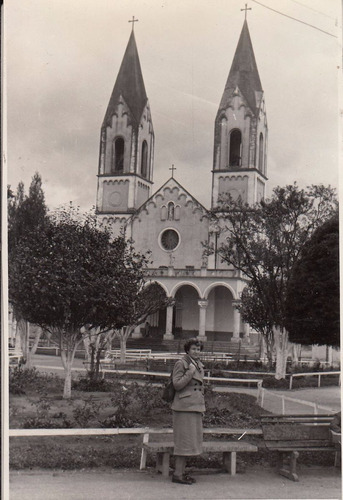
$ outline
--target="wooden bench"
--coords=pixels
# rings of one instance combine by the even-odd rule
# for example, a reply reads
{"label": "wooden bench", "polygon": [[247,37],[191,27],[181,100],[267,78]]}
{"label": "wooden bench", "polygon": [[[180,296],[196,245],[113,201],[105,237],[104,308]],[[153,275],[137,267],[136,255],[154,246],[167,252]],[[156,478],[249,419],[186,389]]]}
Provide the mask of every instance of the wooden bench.
{"label": "wooden bench", "polygon": [[[294,481],[299,481],[296,471],[297,460],[300,451],[317,451],[321,452],[326,451],[339,452],[337,445],[333,443],[329,427],[334,415],[324,414],[319,415],[307,414],[305,415],[265,415],[261,416],[261,420],[264,442],[268,450],[274,451],[278,451],[280,455],[279,473],[284,476]],[[286,463],[286,459],[290,459],[288,467]],[[335,460],[335,465],[337,462],[337,454]]]}
{"label": "wooden bench", "polygon": [[[237,452],[257,452],[258,450],[257,446],[241,441],[203,441],[203,453],[212,452],[222,453],[223,457],[223,465],[225,470],[233,476],[236,474],[236,456]],[[170,456],[173,454],[174,446],[173,442],[165,442],[161,443],[157,442],[151,442],[149,443],[143,443],[143,448],[144,450],[156,453],[157,457],[156,462],[156,470],[161,473],[165,477],[169,477],[169,468]]]}

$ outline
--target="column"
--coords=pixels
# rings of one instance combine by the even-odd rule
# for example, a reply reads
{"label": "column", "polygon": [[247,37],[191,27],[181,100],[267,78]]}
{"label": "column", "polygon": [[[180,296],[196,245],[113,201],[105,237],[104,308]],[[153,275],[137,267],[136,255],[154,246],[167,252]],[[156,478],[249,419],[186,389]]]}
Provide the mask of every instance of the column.
{"label": "column", "polygon": [[243,338],[246,343],[250,343],[250,325],[247,323],[243,323],[243,334],[244,332]]}
{"label": "column", "polygon": [[240,334],[239,336],[240,330],[240,313],[236,308],[235,306],[240,304],[240,300],[234,300],[232,301],[233,309],[233,336],[231,340],[235,342],[239,341],[240,339]]}
{"label": "column", "polygon": [[174,338],[174,336],[172,332],[173,316],[173,313],[174,305],[168,305],[166,309],[166,331],[163,337],[164,340],[173,340]]}
{"label": "column", "polygon": [[208,301],[206,300],[198,300],[199,310],[199,335],[196,337],[200,340],[203,341],[203,342],[207,340],[205,326],[206,328],[206,310],[208,305]]}

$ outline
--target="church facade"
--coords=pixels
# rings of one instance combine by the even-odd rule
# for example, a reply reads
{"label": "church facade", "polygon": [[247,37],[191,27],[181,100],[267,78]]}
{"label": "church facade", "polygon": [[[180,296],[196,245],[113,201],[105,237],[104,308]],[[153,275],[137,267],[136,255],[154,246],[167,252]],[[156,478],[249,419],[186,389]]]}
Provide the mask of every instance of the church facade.
{"label": "church facade", "polygon": [[[151,327],[162,333],[165,339],[172,339],[176,336],[197,336],[203,340],[249,340],[249,325],[243,323],[236,307],[246,282],[239,273],[222,262],[216,252],[209,256],[204,253],[203,243],[209,243],[215,250],[221,241],[211,220],[210,210],[217,207],[222,196],[229,194],[234,199],[240,196],[246,203],[253,204],[265,196],[267,179],[267,149],[268,131],[264,97],[247,23],[245,19],[214,124],[214,143],[212,171],[211,206],[208,210],[172,176],[164,185],[152,193],[155,139],[150,107],[146,92],[133,29],[130,37],[107,109],[101,130],[96,209],[99,218],[115,235],[124,230],[125,237],[133,239],[135,249],[141,252],[152,251],[152,263],[147,270],[147,278],[159,284],[168,296],[174,299],[172,305],[148,318]],[[140,335],[139,326],[134,333]]]}

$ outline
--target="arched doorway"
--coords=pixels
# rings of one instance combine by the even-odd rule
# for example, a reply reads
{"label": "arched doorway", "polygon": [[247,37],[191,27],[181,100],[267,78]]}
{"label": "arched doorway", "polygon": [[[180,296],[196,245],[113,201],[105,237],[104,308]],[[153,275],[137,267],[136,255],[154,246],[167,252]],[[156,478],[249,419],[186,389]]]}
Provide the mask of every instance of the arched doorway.
{"label": "arched doorway", "polygon": [[210,290],[207,298],[208,302],[206,314],[206,333],[208,340],[225,341],[229,340],[233,332],[233,304],[232,306],[233,296],[230,290],[224,286],[216,286]]}
{"label": "arched doorway", "polygon": [[196,289],[190,285],[183,285],[176,291],[173,320],[173,329],[175,337],[186,338],[198,335],[199,327],[199,308],[198,301],[200,297]]}
{"label": "arched doorway", "polygon": [[[163,309],[158,310],[152,314],[147,317],[148,327],[148,336],[153,337],[162,337],[165,331],[166,321],[166,308],[161,308]],[[159,293],[161,293],[166,297],[167,295],[165,290],[159,283],[155,282],[147,286],[152,286],[159,290]],[[147,336],[147,332],[145,330],[145,324],[141,325],[143,331],[143,335]]]}

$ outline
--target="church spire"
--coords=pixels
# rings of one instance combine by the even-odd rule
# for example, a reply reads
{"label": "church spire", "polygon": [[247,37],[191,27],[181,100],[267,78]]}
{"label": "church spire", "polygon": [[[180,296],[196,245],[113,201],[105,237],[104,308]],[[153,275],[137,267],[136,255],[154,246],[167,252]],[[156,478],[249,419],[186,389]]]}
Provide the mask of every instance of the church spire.
{"label": "church spire", "polygon": [[243,26],[232,64],[219,108],[220,109],[226,109],[234,93],[238,88],[247,101],[252,112],[256,114],[260,99],[258,94],[262,93],[262,87],[255,58],[247,22],[245,19]]}
{"label": "church spire", "polygon": [[119,71],[112,93],[105,116],[104,124],[109,125],[115,109],[121,95],[130,109],[136,122],[139,122],[144,108],[147,102],[147,98],[138,52],[133,29],[132,29],[130,37]]}
{"label": "church spire", "polygon": [[[132,29],[124,55],[107,108],[101,129],[98,181],[97,206],[97,212],[116,221],[126,220],[137,208],[149,198],[153,175],[154,131],[134,33]],[[134,17],[131,23],[135,22]]]}
{"label": "church spire", "polygon": [[214,153],[212,195],[212,207],[217,206],[221,197],[229,194],[234,198],[241,197],[244,202],[252,204],[264,197],[265,193],[267,154],[267,137],[268,131],[263,92],[247,23],[245,19],[221,100],[215,121]]}

